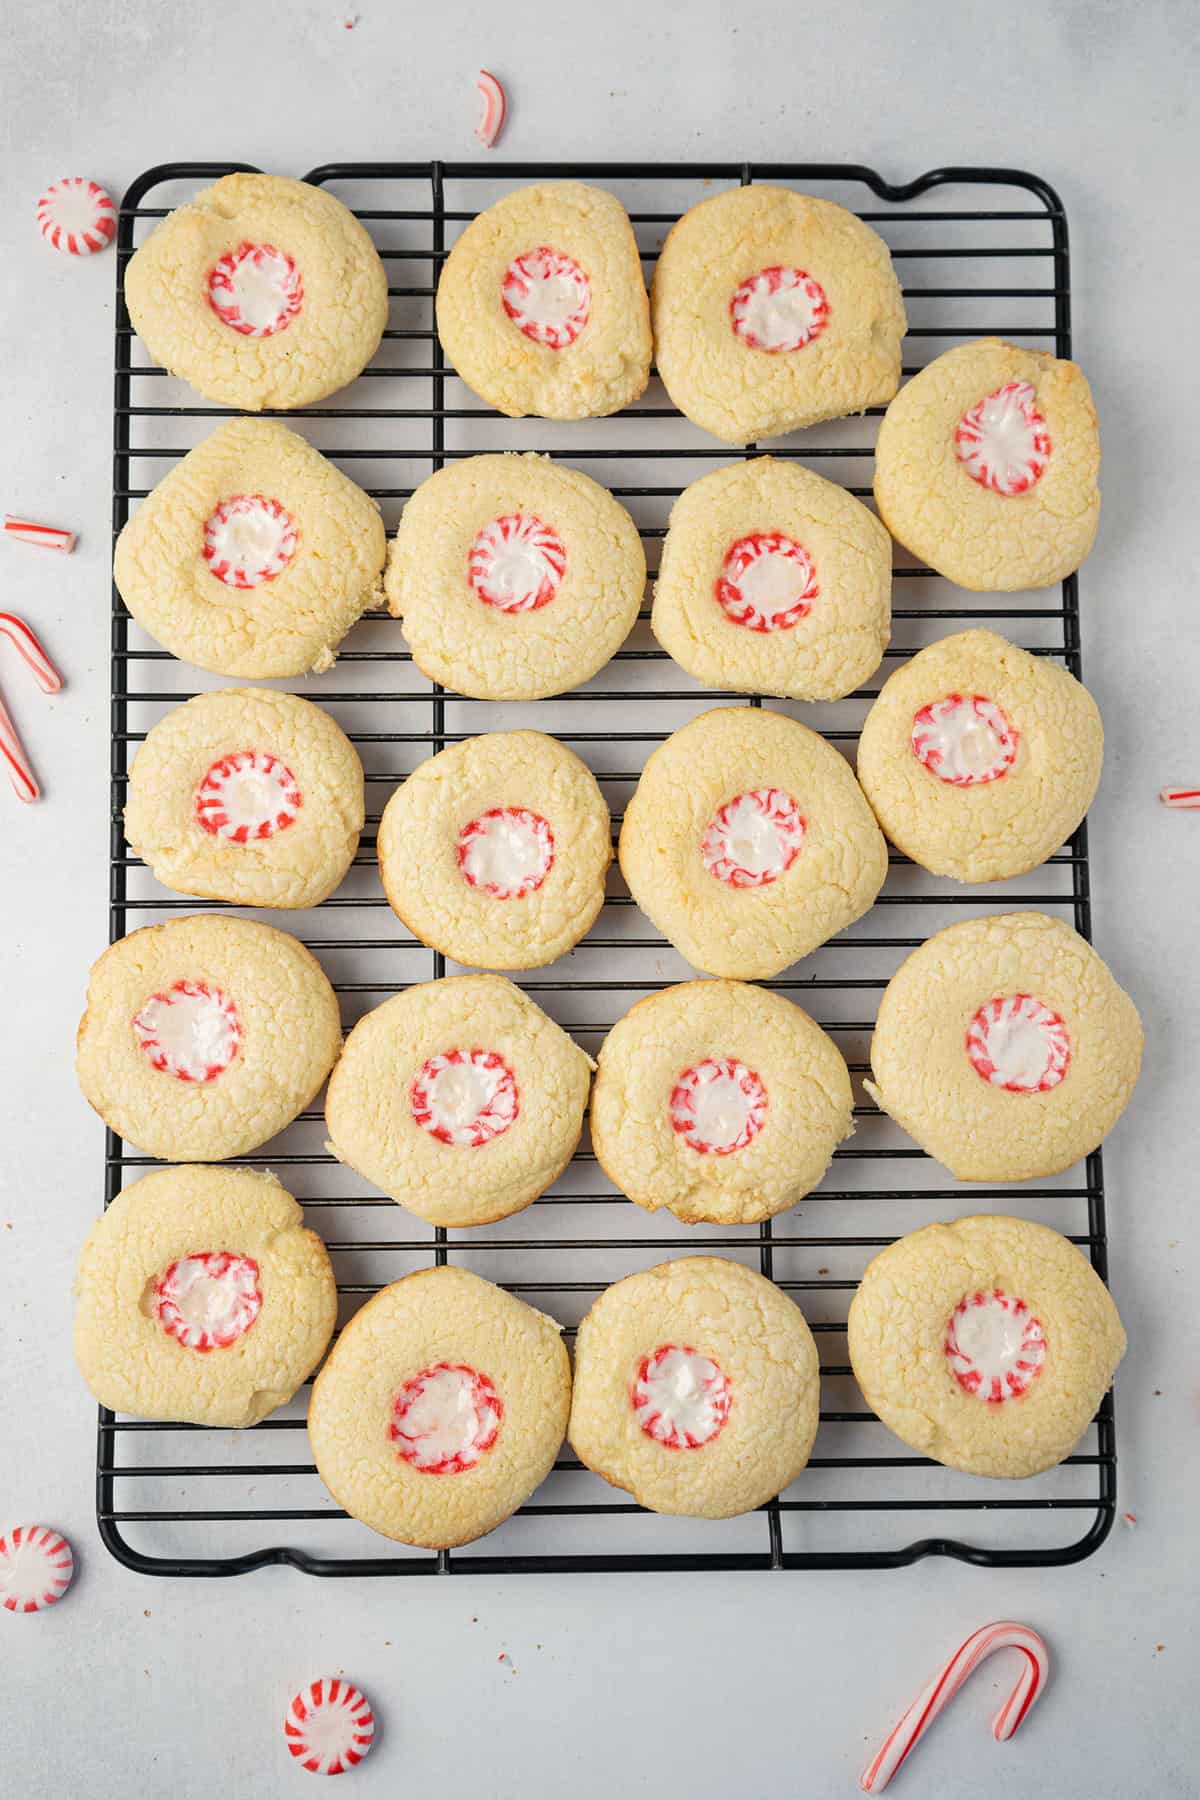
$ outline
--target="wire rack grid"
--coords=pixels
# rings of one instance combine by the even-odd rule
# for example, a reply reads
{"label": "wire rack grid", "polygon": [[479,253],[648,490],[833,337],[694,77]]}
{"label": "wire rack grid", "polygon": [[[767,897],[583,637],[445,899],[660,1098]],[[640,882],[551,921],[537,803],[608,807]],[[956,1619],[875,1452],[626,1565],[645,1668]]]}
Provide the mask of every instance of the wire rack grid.
{"label": "wire rack grid", "polygon": [[[99,1413],[96,1509],[102,1541],[119,1560],[144,1574],[222,1576],[277,1563],[324,1575],[900,1566],[935,1553],[982,1565],[1056,1565],[1081,1559],[1102,1544],[1115,1516],[1115,1454],[1111,1397],[1076,1453],[1055,1472],[1017,1485],[966,1478],[903,1450],[865,1408],[845,1356],[845,1309],[874,1251],[923,1222],[979,1210],[1018,1212],[1064,1230],[1107,1275],[1102,1158],[1041,1184],[982,1187],[953,1183],[861,1094],[876,996],[907,951],[953,919],[1032,904],[1091,932],[1086,829],[1032,877],[975,890],[936,880],[893,853],[885,890],[870,915],[770,985],[799,998],[843,1048],[856,1083],[856,1134],[818,1190],[786,1216],[753,1228],[664,1228],[610,1187],[585,1142],[566,1173],[529,1212],[475,1232],[432,1230],[371,1192],[324,1152],[319,1104],[243,1165],[277,1169],[327,1243],[338,1275],[342,1324],[364,1297],[413,1268],[455,1260],[554,1313],[568,1333],[608,1282],[669,1256],[713,1250],[757,1267],[800,1301],[822,1349],[822,1412],[815,1453],[801,1480],[758,1513],[723,1522],[663,1518],[639,1509],[564,1454],[534,1500],[481,1544],[435,1555],[386,1544],[338,1510],[314,1474],[303,1429],[306,1394],[252,1431],[226,1434]],[[649,271],[667,228],[691,203],[723,188],[766,180],[848,204],[887,238],[907,297],[906,376],[954,342],[995,334],[1070,355],[1068,228],[1060,200],[1040,177],[1005,169],[943,168],[899,186],[852,166],[436,164],[326,164],[305,177],[345,199],[375,236],[390,279],[390,320],[376,359],[338,402],[283,416],[379,500],[390,530],[413,487],[450,460],[496,448],[545,450],[604,481],[636,517],[653,571],[673,497],[704,470],[737,457],[681,420],[658,383],[617,419],[569,425],[503,419],[479,403],[444,363],[432,321],[437,270],[461,226],[517,182],[569,175],[613,189],[626,202]],[[345,1028],[396,989],[447,968],[393,919],[380,890],[371,834],[390,790],[424,757],[477,731],[535,725],[565,740],[591,764],[618,818],[651,746],[709,705],[745,699],[701,689],[657,651],[643,613],[634,635],[606,671],[577,691],[527,708],[466,701],[421,679],[393,620],[370,613],[350,635],[334,669],[302,686],[342,723],[363,756],[369,793],[367,833],[344,887],[314,913],[263,916],[296,932],[321,959],[340,997]],[[129,256],[155,222],[206,183],[247,164],[167,164],[142,174],[124,197],[118,221],[113,531],[179,457],[227,415],[148,362],[130,327],[121,285]],[[130,759],[152,722],[195,691],[223,685],[179,663],[138,630],[113,591],[110,938],[180,912],[215,909],[168,893],[127,850],[120,825]],[[636,911],[614,871],[604,912],[575,953],[520,983],[591,1052],[635,999],[693,974]],[[1078,583],[1030,596],[972,595],[951,587],[896,548],[894,635],[880,677],[923,644],[973,622],[993,624],[1080,673]],[[869,502],[876,410],[772,444],[772,455],[799,458]],[[850,753],[875,686],[828,707],[772,702]],[[107,1134],[105,1204],[150,1163]]]}

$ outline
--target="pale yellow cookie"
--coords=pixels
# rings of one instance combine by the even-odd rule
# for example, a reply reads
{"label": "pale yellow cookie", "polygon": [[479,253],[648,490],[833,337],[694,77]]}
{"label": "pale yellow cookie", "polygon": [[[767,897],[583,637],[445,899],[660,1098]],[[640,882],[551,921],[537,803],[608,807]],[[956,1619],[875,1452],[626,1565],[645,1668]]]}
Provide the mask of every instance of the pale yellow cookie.
{"label": "pale yellow cookie", "polygon": [[929,1153],[961,1180],[1014,1181],[1046,1177],[1068,1168],[1099,1145],[1127,1105],[1139,1073],[1144,1038],[1136,1009],[1096,952],[1072,928],[1046,914],[1027,912],[970,919],[938,932],[906,959],[883,992],[871,1045],[872,1081],[866,1091]]}
{"label": "pale yellow cookie", "polygon": [[329,1072],[341,1044],[337,997],[315,957],[295,938],[266,924],[220,915],[192,915],[136,930],[111,946],[93,966],[77,1040],[77,1073],[85,1098],[119,1137],[146,1153],[168,1161],[216,1161],[250,1152],[277,1134],[311,1101]]}
{"label": "pale yellow cookie", "polygon": [[489,969],[528,969],[554,962],[586,934],[603,905],[606,870],[612,858],[610,817],[598,784],[584,762],[557,740],[534,730],[487,734],[453,745],[418,766],[385,807],[378,834],[380,873],[391,908],[421,941],[459,963]]}
{"label": "pale yellow cookie", "polygon": [[640,536],[629,514],[604,488],[580,472],[533,454],[475,456],[449,465],[423,482],[406,505],[390,556],[385,585],[391,612],[402,620],[415,663],[426,676],[461,694],[492,700],[526,700],[564,692],[588,680],[611,659],[633,629],[645,590],[646,566]]}
{"label": "pale yellow cookie", "polygon": [[131,766],[124,818],[125,838],[162,884],[179,892],[240,904],[294,909],[318,905],[337,887],[354,859],[364,815],[362,766],[352,744],[331,716],[306,700],[276,690],[241,688],[199,695],[163,718],[148,733]]}
{"label": "pale yellow cookie", "polygon": [[1088,382],[1076,364],[993,338],[965,344],[946,352],[910,380],[888,407],[877,438],[874,491],[881,517],[894,537],[919,559],[963,588],[984,591],[1011,591],[1050,586],[1078,568],[1091,549],[1098,526],[1100,448],[1095,411]]}
{"label": "pale yellow cookie", "polygon": [[580,1136],[590,1083],[591,1062],[564,1031],[512,983],[497,974],[455,976],[410,987],[367,1014],[351,1032],[327,1090],[326,1119],[332,1153],[417,1216],[441,1227],[485,1225],[523,1209],[550,1186],[572,1157]]}
{"label": "pale yellow cookie", "polygon": [[613,194],[575,181],[556,181],[516,190],[491,206],[465,227],[446,259],[436,292],[438,339],[455,371],[483,400],[509,416],[571,420],[615,413],[638,397],[647,386],[652,352],[649,307],[637,244],[626,211]]}
{"label": "pale yellow cookie", "polygon": [[625,812],[619,845],[620,867],[637,905],[692,966],[709,974],[745,979],[770,979],[870,910],[887,872],[887,848],[847,762],[815,732],[783,715],[742,705],[707,711],[673,734],[651,755]]}
{"label": "pale yellow cookie", "polygon": [[900,381],[900,344],[907,326],[901,292],[885,241],[853,214],[832,202],[757,183],[713,196],[692,208],[673,226],[656,264],[651,299],[657,369],[672,401],[691,421],[728,443],[742,445],[890,401]]}
{"label": "pale yellow cookie", "polygon": [[652,628],[660,644],[681,667],[708,686],[806,700],[829,700],[850,694],[878,668],[890,634],[892,566],[890,538],[873,514],[847,491],[795,463],[765,457],[715,470],[687,487],[673,506],[654,593]]}
{"label": "pale yellow cookie", "polygon": [[1042,1473],[1073,1451],[1101,1402],[1127,1344],[1112,1296],[1080,1250],[1049,1227],[1010,1216],[978,1216],[923,1227],[885,1248],[869,1264],[849,1311],[848,1345],[855,1376],[869,1406],[905,1444],[947,1466],[985,1477],[1017,1479]]}
{"label": "pale yellow cookie", "polygon": [[383,1289],[345,1326],[314,1387],[307,1420],[311,1446],[321,1479],[347,1512],[386,1537],[428,1548],[449,1548],[470,1542],[499,1526],[531,1495],[550,1471],[563,1439],[570,1405],[571,1370],[558,1323],[466,1269],[451,1265],[419,1271]]}
{"label": "pale yellow cookie", "polygon": [[972,630],[953,635],[919,652],[888,679],[863,724],[857,759],[858,778],[884,832],[899,849],[930,872],[973,883],[1006,879],[1039,866],[1071,837],[1092,802],[1099,781],[1103,754],[1103,729],[1098,709],[1089,692],[1056,662],[1029,653],[992,631]]}
{"label": "pale yellow cookie", "polygon": [[322,399],[356,379],[375,352],[388,317],[387,275],[368,232],[339,200],[326,191],[295,179],[237,172],[223,177],[159,224],[129,262],[123,282],[129,314],[151,357],[211,401],[249,411],[298,408]]}
{"label": "pale yellow cookie", "polygon": [[614,1184],[651,1213],[665,1206],[684,1223],[748,1224],[781,1213],[814,1188],[828,1171],[835,1147],[853,1132],[851,1084],[845,1062],[833,1042],[804,1011],[783,996],[736,981],[687,982],[641,999],[610,1031],[600,1051],[590,1113],[591,1140],[598,1159]]}
{"label": "pale yellow cookie", "polygon": [[734,1517],[762,1505],[792,1483],[807,1464],[819,1420],[819,1366],[816,1345],[800,1310],[776,1285],[741,1264],[719,1257],[687,1257],[629,1276],[601,1294],[579,1327],[575,1349],[575,1384],[568,1435],[573,1449],[590,1469],[655,1512],[710,1518]]}
{"label": "pale yellow cookie", "polygon": [[336,1322],[337,1300],[333,1271],[321,1238],[303,1227],[301,1208],[270,1173],[184,1165],[153,1172],[120,1193],[93,1227],[83,1247],[76,1281],[75,1357],[89,1388],[102,1405],[135,1417],[235,1428],[253,1425],[291,1398],[322,1357]]}
{"label": "pale yellow cookie", "polygon": [[323,671],[333,664],[338,644],[366,608],[380,603],[387,540],[377,504],[303,439],[275,421],[236,419],[222,426],[171,469],[133,515],[120,534],[114,556],[114,579],[126,606],[138,623],[177,657],[220,675],[254,679]]}

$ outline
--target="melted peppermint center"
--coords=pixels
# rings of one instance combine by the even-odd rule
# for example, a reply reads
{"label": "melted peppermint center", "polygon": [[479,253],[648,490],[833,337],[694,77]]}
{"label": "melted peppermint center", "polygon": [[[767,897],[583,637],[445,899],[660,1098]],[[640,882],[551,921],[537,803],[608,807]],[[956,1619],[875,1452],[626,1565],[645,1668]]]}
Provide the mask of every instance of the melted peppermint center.
{"label": "melted peppermint center", "polygon": [[303,303],[303,283],[292,257],[270,245],[243,242],[237,249],[222,256],[210,273],[207,292],[210,305],[226,325],[245,336],[264,338],[286,329],[299,313]]}
{"label": "melted peppermint center", "polygon": [[154,1067],[182,1081],[208,1082],[217,1078],[237,1056],[241,1035],[240,1017],[232,1000],[219,989],[202,982],[180,981],[167,992],[150,995],[133,1018],[132,1026],[136,1039]]}
{"label": "melted peppermint center", "polygon": [[473,1468],[495,1444],[503,1417],[503,1405],[490,1377],[468,1366],[442,1362],[427,1368],[407,1382],[395,1397],[389,1435],[400,1457],[420,1471],[432,1474],[458,1474]]}
{"label": "melted peppermint center", "polygon": [[152,1308],[163,1329],[185,1347],[202,1352],[230,1346],[254,1325],[262,1306],[258,1265],[253,1259],[225,1251],[192,1254],[171,1264],[154,1285]]}
{"label": "melted peppermint center", "polygon": [[1005,497],[1016,497],[1029,491],[1042,477],[1051,453],[1051,442],[1044,417],[1037,411],[1035,389],[1027,382],[1011,382],[977,402],[963,414],[954,435],[955,455],[967,474],[978,483]]}
{"label": "melted peppermint center", "polygon": [[1070,1038],[1063,1019],[1037,998],[1024,993],[995,997],[978,1010],[967,1029],[966,1054],[977,1073],[991,1085],[1016,1093],[1045,1092],[1057,1086],[1067,1074],[1071,1052]]}
{"label": "melted peppermint center", "polygon": [[730,300],[731,325],[736,335],[749,347],[773,353],[790,352],[803,348],[825,329],[829,314],[828,302],[822,286],[804,270],[792,267],[771,266],[763,269],[740,284]]}
{"label": "melted peppermint center", "polygon": [[685,1070],[678,1078],[670,1098],[670,1115],[673,1128],[692,1149],[702,1154],[726,1155],[746,1147],[758,1134],[766,1120],[768,1094],[759,1076],[743,1062],[731,1058],[707,1059]]}
{"label": "melted peppermint center", "polygon": [[701,843],[701,856],[708,873],[734,887],[756,887],[770,885],[791,867],[801,851],[806,824],[794,800],[780,789],[756,789],[738,794],[719,809],[705,830]]}
{"label": "melted peppermint center", "polygon": [[473,820],[461,830],[457,846],[458,865],[467,883],[497,899],[519,898],[537,890],[546,879],[555,858],[554,838],[547,820],[524,808],[493,808]]}
{"label": "melted peppermint center", "polygon": [[520,513],[499,517],[481,530],[474,542],[468,560],[468,582],[480,600],[503,611],[515,614],[540,609],[554,600],[566,569],[566,549],[559,536],[536,515]]}
{"label": "melted peppermint center", "polygon": [[727,552],[716,586],[717,599],[724,612],[735,623],[760,633],[790,628],[811,611],[812,603],[819,593],[814,566],[805,548],[782,533],[752,533],[736,541]]}
{"label": "melted peppermint center", "polygon": [[726,1423],[732,1403],[731,1385],[716,1361],[687,1346],[663,1344],[641,1360],[631,1393],[631,1404],[643,1433],[669,1449],[698,1449],[716,1437]]}
{"label": "melted peppermint center", "polygon": [[978,1291],[964,1296],[947,1322],[944,1350],[956,1380],[965,1391],[981,1401],[997,1404],[1023,1395],[1042,1370],[1047,1348],[1044,1330],[1024,1300],[1006,1294],[997,1289],[989,1293]]}
{"label": "melted peppermint center", "polygon": [[268,839],[292,825],[302,804],[302,796],[290,769],[270,753],[246,749],[214,761],[195,791],[194,815],[202,830],[224,841],[239,844]]}
{"label": "melted peppermint center", "polygon": [[514,1074],[497,1052],[480,1049],[465,1051],[455,1048],[427,1060],[414,1080],[410,1093],[410,1106],[415,1123],[441,1142],[458,1147],[478,1147],[505,1133],[519,1116],[519,1096]]}
{"label": "melted peppermint center", "polygon": [[505,312],[527,338],[554,350],[564,349],[576,340],[589,321],[592,290],[588,276],[573,258],[544,245],[515,258],[507,269],[500,294]]}
{"label": "melted peppermint center", "polygon": [[918,760],[944,783],[959,786],[976,786],[999,779],[1009,771],[1018,753],[1019,734],[998,704],[985,696],[952,693],[918,711],[912,723],[911,747]]}
{"label": "melted peppermint center", "polygon": [[247,591],[276,578],[294,560],[299,534],[294,520],[278,500],[261,495],[235,495],[220,503],[206,521],[202,553],[211,573],[228,586]]}

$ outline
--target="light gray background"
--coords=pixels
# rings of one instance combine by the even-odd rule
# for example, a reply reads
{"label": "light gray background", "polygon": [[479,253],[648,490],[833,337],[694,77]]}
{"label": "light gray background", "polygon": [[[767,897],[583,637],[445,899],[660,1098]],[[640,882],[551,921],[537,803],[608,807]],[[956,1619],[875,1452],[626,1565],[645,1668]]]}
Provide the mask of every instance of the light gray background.
{"label": "light gray background", "polygon": [[[35,621],[69,677],[61,700],[43,702],[6,658],[2,675],[50,797],[28,810],[1,792],[3,1131],[0,1168],[0,1520],[46,1519],[70,1533],[81,1563],[69,1603],[29,1621],[0,1614],[0,1786],[15,1796],[86,1792],[97,1800],[160,1782],[176,1796],[300,1794],[308,1778],[287,1764],[278,1722],[287,1697],[309,1675],[346,1669],[376,1700],[383,1738],[353,1792],[499,1796],[652,1792],[667,1799],[852,1793],[863,1757],[924,1677],[968,1630],[997,1615],[1030,1620],[1052,1642],[1054,1686],[1015,1743],[994,1747],[985,1724],[1010,1668],[993,1661],[904,1771],[897,1793],[988,1796],[1034,1787],[1062,1799],[1195,1794],[1200,1750],[1194,1687],[1195,1520],[1200,1424],[1193,1143],[1198,1049],[1195,928],[1200,819],[1157,807],[1162,782],[1200,782],[1195,613],[1198,19],[1191,4],[932,4],[783,7],[768,0],[394,6],[363,0],[352,32],[336,4],[47,4],[14,12],[3,40],[3,507],[77,526],[83,541],[70,561],[3,546],[3,603]],[[240,157],[287,174],[327,159],[470,157],[479,63],[506,79],[513,109],[503,153],[515,159],[732,157],[868,162],[896,180],[949,161],[1033,166],[1060,188],[1073,223],[1076,349],[1094,384],[1105,438],[1105,520],[1085,579],[1084,663],[1109,733],[1105,779],[1092,818],[1098,945],[1141,1004],[1150,1042],[1139,1094],[1107,1147],[1114,1288],[1132,1341],[1118,1384],[1121,1501],[1140,1521],[1075,1570],[995,1573],[934,1561],[898,1573],[689,1578],[319,1583],[282,1569],[227,1583],[163,1583],[130,1576],[98,1548],[92,1518],[93,1409],[69,1357],[70,1286],[77,1246],[95,1209],[100,1128],[76,1093],[69,1052],[87,966],[105,940],[107,596],[112,255],[80,266],[51,254],[33,230],[36,195],[61,173],[93,174],[117,195],[140,168],[165,159]]]}

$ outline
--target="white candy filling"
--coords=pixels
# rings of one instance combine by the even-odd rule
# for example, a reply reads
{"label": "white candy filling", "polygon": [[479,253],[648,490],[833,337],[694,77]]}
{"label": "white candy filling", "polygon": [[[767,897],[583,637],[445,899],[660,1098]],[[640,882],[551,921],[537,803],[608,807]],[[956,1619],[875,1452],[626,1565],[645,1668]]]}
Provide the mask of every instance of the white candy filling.
{"label": "white candy filling", "polygon": [[914,717],[911,739],[914,755],[942,781],[957,786],[974,786],[995,780],[1006,774],[1017,754],[1018,734],[1001,708],[985,696],[952,694],[920,710]]}
{"label": "white candy filling", "polygon": [[489,1379],[470,1368],[441,1364],[424,1371],[407,1384],[395,1401],[391,1438],[401,1456],[424,1473],[459,1473],[476,1465],[495,1442],[503,1414],[502,1405]]}
{"label": "white candy filling", "polygon": [[731,316],[734,332],[752,347],[772,352],[787,352],[802,348],[824,329],[828,315],[826,296],[818,283],[804,271],[793,268],[770,267],[761,271],[741,284],[731,299]]}
{"label": "white candy filling", "polygon": [[553,838],[546,820],[524,809],[493,809],[470,823],[460,835],[458,847],[459,864],[468,883],[489,893],[493,898],[504,899],[522,896],[541,886],[554,860]]}
{"label": "white candy filling", "polygon": [[675,1449],[695,1449],[714,1439],[726,1421],[732,1401],[731,1389],[718,1364],[689,1347],[663,1345],[643,1360],[630,1399],[642,1431],[664,1446]]}
{"label": "white candy filling", "polygon": [[197,983],[180,982],[167,993],[149,996],[131,1022],[137,1039],[154,1066],[182,1080],[201,1082],[214,1078],[226,1069],[237,1054],[241,1033],[237,1011],[225,994]]}
{"label": "white candy filling", "polygon": [[948,1322],[945,1351],[960,1386],[980,1400],[996,1403],[1023,1394],[1041,1370],[1047,1352],[1043,1328],[1024,1301],[996,1292],[989,1294],[976,1293],[963,1299]]}

